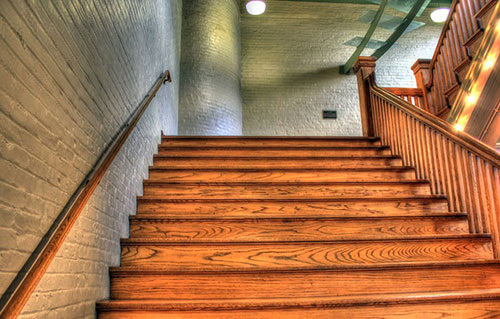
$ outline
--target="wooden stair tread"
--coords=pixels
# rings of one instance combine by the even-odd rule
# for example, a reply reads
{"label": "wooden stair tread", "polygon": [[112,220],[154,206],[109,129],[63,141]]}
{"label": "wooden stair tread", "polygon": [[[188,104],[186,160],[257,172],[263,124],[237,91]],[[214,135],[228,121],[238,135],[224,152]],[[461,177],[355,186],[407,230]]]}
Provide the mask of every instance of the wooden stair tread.
{"label": "wooden stair tread", "polygon": [[310,268],[278,268],[253,269],[181,270],[173,271],[167,268],[125,267],[111,270],[111,297],[115,299],[141,299],[146,295],[153,299],[197,299],[240,298],[308,297],[365,295],[379,293],[396,293],[468,290],[497,288],[500,284],[500,264],[488,261],[424,262],[373,264],[339,265]]}
{"label": "wooden stair tread", "polygon": [[373,198],[359,197],[345,198],[339,197],[337,198],[333,197],[326,199],[293,198],[281,199],[239,199],[217,198],[191,199],[172,199],[155,196],[139,196],[137,197],[139,201],[170,202],[171,203],[211,203],[215,202],[226,203],[249,202],[266,202],[283,203],[281,202],[290,203],[306,203],[310,202],[317,203],[346,202],[360,201],[377,202],[387,202],[403,200],[416,201],[414,200],[431,201],[442,201],[446,200],[446,197],[441,195],[420,195],[414,196],[401,197],[397,199],[390,197],[379,197]]}
{"label": "wooden stair tread", "polygon": [[159,155],[166,155],[182,157],[212,157],[216,156],[221,158],[228,157],[237,157],[241,158],[252,157],[280,157],[278,158],[295,156],[302,157],[323,157],[327,158],[334,157],[343,157],[348,158],[353,157],[383,155],[392,155],[389,146],[367,146],[345,147],[263,147],[222,147],[218,146],[210,147],[179,147],[163,146],[159,145]]}
{"label": "wooden stair tread", "polygon": [[144,196],[138,196],[137,216],[130,216],[130,238],[121,240],[121,267],[110,267],[111,301],[98,303],[99,319],[212,319],[337,318],[436,319],[445,316],[466,319],[482,318],[486,313],[500,316],[500,260],[494,260],[491,236],[487,234],[469,234],[468,214],[450,212],[446,196],[432,195],[430,181],[417,179],[415,168],[404,165],[400,157],[391,155],[391,148],[375,137],[223,137],[163,136],[144,186]]}
{"label": "wooden stair tread", "polygon": [[430,235],[404,236],[392,238],[371,238],[359,239],[353,238],[349,239],[305,241],[284,241],[252,242],[244,241],[240,242],[236,241],[232,242],[202,241],[203,242],[179,242],[175,243],[169,242],[162,238],[127,238],[121,239],[121,243],[125,245],[133,244],[136,245],[153,245],[176,246],[225,246],[248,245],[262,246],[285,245],[290,245],[305,244],[309,243],[314,244],[327,244],[350,243],[361,244],[371,242],[390,242],[399,241],[403,242],[452,240],[479,240],[483,241],[491,239],[490,234],[442,234],[440,235]]}
{"label": "wooden stair tread", "polygon": [[396,238],[378,238],[358,240],[262,242],[184,242],[174,243],[154,238],[130,239],[122,241],[122,266],[167,267],[180,270],[213,269],[274,269],[279,268],[286,269],[300,267],[304,265],[321,269],[327,266],[341,264],[366,264],[425,261],[452,260],[481,260],[493,257],[492,248],[490,237],[478,236],[442,235],[440,236],[402,237]]}
{"label": "wooden stair tread", "polygon": [[382,238],[398,238],[402,236],[432,235],[445,234],[468,234],[468,221],[466,215],[444,213],[434,215],[380,216],[313,216],[303,215],[276,217],[258,216],[236,217],[213,216],[215,217],[194,216],[187,218],[183,216],[174,217],[167,215],[152,214],[135,216],[130,218],[130,237],[135,238],[159,238],[173,242],[192,241],[209,241],[228,242],[241,241],[248,242],[285,241],[340,240]]}
{"label": "wooden stair tread", "polygon": [[226,182],[234,183],[238,182],[245,183],[251,183],[264,182],[270,184],[280,182],[286,183],[295,182],[324,183],[349,181],[352,182],[357,181],[376,182],[395,181],[415,179],[415,170],[407,167],[371,168],[318,169],[302,169],[288,168],[282,169],[274,168],[258,169],[252,168],[236,169],[232,168],[212,169],[175,169],[156,166],[149,169],[149,182],[166,182],[187,183],[192,182],[197,183]]}
{"label": "wooden stair tread", "polygon": [[380,137],[370,136],[258,136],[260,135],[252,136],[243,136],[237,135],[233,136],[229,135],[205,135],[201,136],[187,135],[162,135],[162,139],[166,139],[183,140],[187,139],[204,140],[222,140],[229,139],[246,140],[250,139],[265,140],[312,140],[316,139],[325,140],[380,140]]}
{"label": "wooden stair tread", "polygon": [[167,268],[158,267],[150,268],[140,266],[118,267],[110,267],[110,274],[119,276],[124,275],[140,276],[141,274],[160,275],[200,275],[223,276],[230,274],[256,274],[305,273],[335,272],[356,271],[375,271],[392,270],[415,269],[441,269],[467,267],[480,267],[484,266],[491,267],[498,269],[500,276],[500,260],[487,259],[483,260],[463,261],[436,261],[396,263],[374,264],[362,264],[340,265],[335,265],[324,267],[319,272],[317,268],[309,267],[299,267],[284,270],[279,268],[271,269],[240,269],[210,270],[203,269],[193,270],[179,270],[173,271]]}
{"label": "wooden stair tread", "polygon": [[166,166],[160,166],[156,165],[149,168],[150,171],[163,171],[186,172],[219,172],[223,171],[232,172],[271,172],[275,171],[298,172],[317,172],[315,171],[324,172],[354,172],[359,171],[363,172],[380,171],[412,171],[415,169],[409,166],[391,167],[359,167],[337,168],[288,168],[286,167],[282,168],[278,167],[268,168],[228,168],[224,167],[216,168],[193,168],[185,169],[173,168]]}
{"label": "wooden stair tread", "polygon": [[175,138],[171,137],[163,137],[160,145],[165,146],[185,147],[200,146],[212,147],[219,146],[255,147],[263,146],[264,147],[291,147],[309,147],[314,146],[318,147],[331,146],[336,146],[340,145],[349,147],[379,144],[381,139],[377,138],[361,137],[342,138],[320,137],[267,137],[263,138],[257,137],[247,137],[243,138],[237,137],[226,136],[222,137],[179,137]]}
{"label": "wooden stair tread", "polygon": [[337,221],[360,220],[374,220],[381,219],[386,220],[391,219],[414,218],[414,219],[425,218],[439,218],[462,219],[467,219],[467,213],[451,213],[447,212],[437,213],[432,212],[427,214],[423,213],[420,215],[403,215],[373,216],[341,216],[333,215],[329,217],[324,215],[314,216],[307,215],[299,216],[295,215],[274,217],[258,216],[241,217],[231,216],[226,217],[222,216],[206,217],[196,217],[184,216],[180,217],[172,216],[167,214],[163,215],[159,214],[148,214],[132,215],[128,218],[132,221],[151,221],[180,222],[185,221],[194,222],[228,222],[232,221],[236,222],[253,221],[255,222],[260,221],[313,221]]}
{"label": "wooden stair tread", "polygon": [[306,298],[292,298],[244,299],[231,299],[177,300],[165,300],[159,299],[151,300],[147,299],[139,300],[111,300],[103,301],[98,303],[98,308],[102,310],[122,310],[133,309],[166,310],[211,310],[234,309],[243,309],[313,307],[333,307],[346,306],[377,305],[383,304],[384,305],[421,302],[430,303],[434,302],[482,300],[495,300],[500,299],[500,288],[498,289],[484,289],[464,291],[445,291],[421,293],[380,294],[353,296],[349,296]]}
{"label": "wooden stair tread", "polygon": [[138,216],[156,214],[174,217],[188,216],[193,217],[212,217],[217,216],[222,218],[251,217],[313,216],[343,217],[350,216],[402,216],[441,213],[448,211],[448,204],[445,197],[432,195],[414,195],[397,198],[384,196],[367,198],[358,196],[350,198],[335,196],[320,199],[314,198],[279,198],[258,199],[252,198],[243,199],[215,198],[200,198],[196,199],[190,198],[176,199],[157,196],[148,196],[138,197]]}
{"label": "wooden stair tread", "polygon": [[376,182],[366,181],[338,182],[297,182],[293,181],[285,182],[193,182],[180,182],[148,181],[144,182],[144,196],[164,196],[181,199],[192,198],[252,198],[256,199],[279,198],[294,198],[298,197],[315,198],[344,197],[376,197],[389,196],[396,198],[418,195],[430,195],[430,185],[428,181],[413,180],[385,181]]}
{"label": "wooden stair tread", "polygon": [[393,181],[389,180],[381,181],[342,181],[320,182],[314,182],[310,181],[306,182],[295,181],[289,182],[248,181],[240,182],[242,181],[232,182],[212,182],[208,181],[192,182],[181,182],[159,181],[154,181],[148,180],[143,182],[145,186],[152,185],[158,185],[162,186],[177,185],[224,185],[234,186],[239,185],[246,186],[244,185],[254,186],[252,185],[262,186],[262,184],[269,185],[294,185],[294,184],[303,186],[310,185],[383,185],[406,184],[414,185],[425,184],[429,184],[429,180],[397,180]]}

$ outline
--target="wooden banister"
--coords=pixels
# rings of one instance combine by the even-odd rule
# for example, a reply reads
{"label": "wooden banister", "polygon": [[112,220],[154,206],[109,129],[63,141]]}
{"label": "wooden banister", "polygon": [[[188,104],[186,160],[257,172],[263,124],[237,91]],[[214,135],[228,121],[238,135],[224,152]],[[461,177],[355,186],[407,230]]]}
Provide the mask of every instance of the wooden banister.
{"label": "wooden banister", "polygon": [[430,181],[432,194],[439,195],[446,195],[448,199],[450,212],[467,212],[469,220],[469,228],[472,233],[483,234],[491,234],[495,257],[500,260],[500,154],[485,144],[465,133],[455,131],[451,125],[437,117],[407,102],[385,89],[377,87],[375,83],[374,73],[367,75],[368,79],[361,83],[363,84],[369,96],[368,106],[361,109],[367,109],[372,113],[368,116],[374,121],[371,125],[375,136],[379,136],[384,144],[389,145],[393,154],[401,156],[405,165],[414,166],[416,170],[417,178]]}
{"label": "wooden banister", "polygon": [[99,184],[107,170],[136,126],[163,84],[172,81],[170,73],[168,69],[155,83],[144,100],[137,108],[126,123],[100,157],[97,162],[68,202],[51,227],[9,287],[0,300],[1,311],[0,319],[14,319],[18,316],[38,284],[81,213],[87,202]]}
{"label": "wooden banister", "polygon": [[498,0],[454,0],[450,8],[450,13],[445,23],[434,54],[426,69],[425,81],[419,78],[418,61],[414,67],[418,68],[418,71],[414,69],[418,87],[424,90],[424,102],[430,112],[442,118],[446,118],[457,96],[460,85],[466,74],[475,52],[475,46],[477,46],[484,30],[480,20],[493,6]]}

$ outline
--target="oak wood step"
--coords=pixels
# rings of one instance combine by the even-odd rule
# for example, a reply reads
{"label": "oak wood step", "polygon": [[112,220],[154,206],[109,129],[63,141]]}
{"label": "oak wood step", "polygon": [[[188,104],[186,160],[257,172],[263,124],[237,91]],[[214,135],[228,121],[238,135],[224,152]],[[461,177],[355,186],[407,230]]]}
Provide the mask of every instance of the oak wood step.
{"label": "oak wood step", "polygon": [[373,238],[390,238],[406,236],[448,234],[468,234],[468,222],[465,214],[438,214],[434,216],[374,217],[367,218],[351,217],[330,218],[326,217],[306,218],[298,218],[293,216],[278,218],[203,219],[173,219],[166,217],[152,215],[148,216],[131,216],[130,221],[130,238],[158,238],[169,242],[212,241],[226,242],[235,241],[288,241],[368,239]]}
{"label": "oak wood step", "polygon": [[258,157],[338,157],[350,157],[391,155],[390,147],[386,146],[358,147],[339,147],[319,148],[303,147],[299,148],[275,147],[223,147],[173,147],[160,145],[158,154],[166,156],[193,157]]}
{"label": "oak wood step", "polygon": [[168,198],[186,199],[205,198],[231,198],[246,199],[250,198],[259,199],[268,199],[272,198],[277,199],[296,198],[300,197],[312,199],[341,197],[345,198],[350,197],[383,197],[390,196],[395,198],[413,195],[430,195],[430,190],[429,183],[425,181],[414,180],[410,181],[387,182],[383,181],[377,182],[372,182],[304,183],[275,183],[271,182],[261,183],[174,183],[148,181],[144,181],[144,196],[164,196]]}
{"label": "oak wood step", "polygon": [[375,168],[352,168],[330,169],[195,169],[182,170],[156,166],[149,169],[149,181],[188,182],[277,182],[320,182],[343,181],[391,181],[416,179],[414,168],[404,167],[397,168],[393,167]]}
{"label": "oak wood step", "polygon": [[173,243],[158,239],[147,238],[122,240],[121,266],[132,266],[155,267],[173,270],[212,270],[237,269],[285,269],[307,266],[313,268],[322,268],[342,264],[381,264],[402,262],[427,261],[476,260],[493,258],[490,236],[464,235],[435,235],[400,238],[383,239],[323,241],[292,242],[222,243],[217,242],[189,243]]}
{"label": "oak wood step", "polygon": [[293,168],[300,169],[321,168],[325,169],[330,168],[369,167],[403,166],[402,158],[395,156],[376,156],[354,157],[344,158],[346,157],[182,157],[154,155],[154,166],[161,166],[180,169],[211,169],[220,168],[245,169],[243,168],[278,169]]}
{"label": "oak wood step", "polygon": [[429,195],[427,196],[417,196],[396,198],[368,198],[364,197],[350,198],[332,198],[319,200],[299,198],[282,199],[278,200],[274,199],[186,199],[170,199],[155,197],[138,197],[138,216],[150,215],[154,214],[174,218],[204,218],[211,217],[226,218],[269,217],[337,217],[362,217],[385,216],[423,216],[443,213],[448,215],[448,204],[446,198],[442,196]]}
{"label": "oak wood step", "polygon": [[500,287],[500,265],[498,261],[472,261],[470,262],[442,262],[381,265],[342,265],[321,270],[313,269],[249,271],[236,270],[232,271],[188,271],[174,272],[158,268],[148,269],[141,267],[129,267],[111,268],[111,299],[201,299],[284,298],[291,296],[298,298],[306,298],[380,294],[389,293],[418,293],[442,291],[456,291],[486,289],[494,289]]}
{"label": "oak wood step", "polygon": [[195,136],[163,136],[161,146],[188,147],[215,147],[219,146],[226,147],[352,147],[380,145],[380,139],[373,137],[260,137],[210,136],[197,137]]}
{"label": "oak wood step", "polygon": [[301,319],[305,318],[312,319],[338,318],[343,319],[357,318],[362,319],[384,318],[393,319],[428,319],[455,318],[464,319],[493,318],[500,317],[500,289],[451,292],[445,291],[433,293],[382,294],[367,296],[307,298],[266,299],[206,300],[201,301],[185,300],[117,300],[100,302],[97,307],[100,319],[182,319],[186,318],[201,319],[235,319],[271,319],[280,318]]}

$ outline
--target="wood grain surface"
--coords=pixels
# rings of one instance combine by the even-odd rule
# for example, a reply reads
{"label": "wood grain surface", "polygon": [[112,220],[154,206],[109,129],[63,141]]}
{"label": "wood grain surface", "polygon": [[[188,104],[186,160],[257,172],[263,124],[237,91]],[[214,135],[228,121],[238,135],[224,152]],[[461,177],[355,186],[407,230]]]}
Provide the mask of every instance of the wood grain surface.
{"label": "wood grain surface", "polygon": [[416,216],[410,216],[387,218],[331,218],[325,217],[309,218],[297,217],[279,218],[214,219],[187,219],[183,220],[163,218],[155,215],[148,217],[132,217],[130,221],[130,237],[135,238],[160,238],[166,241],[177,242],[206,241],[218,241],[223,242],[240,241],[302,241],[352,239],[391,238],[404,236],[450,234],[468,234],[468,225],[466,216],[449,214],[446,218],[442,215],[422,217]]}

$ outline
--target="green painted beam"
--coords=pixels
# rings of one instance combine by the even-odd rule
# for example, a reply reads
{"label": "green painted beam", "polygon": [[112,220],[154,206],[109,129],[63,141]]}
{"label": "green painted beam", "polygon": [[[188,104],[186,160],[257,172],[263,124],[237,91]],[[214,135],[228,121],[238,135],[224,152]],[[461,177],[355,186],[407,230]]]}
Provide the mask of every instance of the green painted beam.
{"label": "green painted beam", "polygon": [[350,73],[352,67],[357,59],[363,51],[368,43],[377,27],[380,20],[387,4],[388,0],[382,0],[382,1],[376,14],[372,21],[370,26],[362,41],[358,46],[355,51],[345,64],[340,67],[340,74],[346,74]]}
{"label": "green painted beam", "polygon": [[431,0],[418,0],[399,26],[395,30],[391,36],[386,40],[386,44],[381,47],[374,52],[371,56],[378,59],[384,55],[394,44],[398,40],[414,19],[415,17],[427,7]]}

